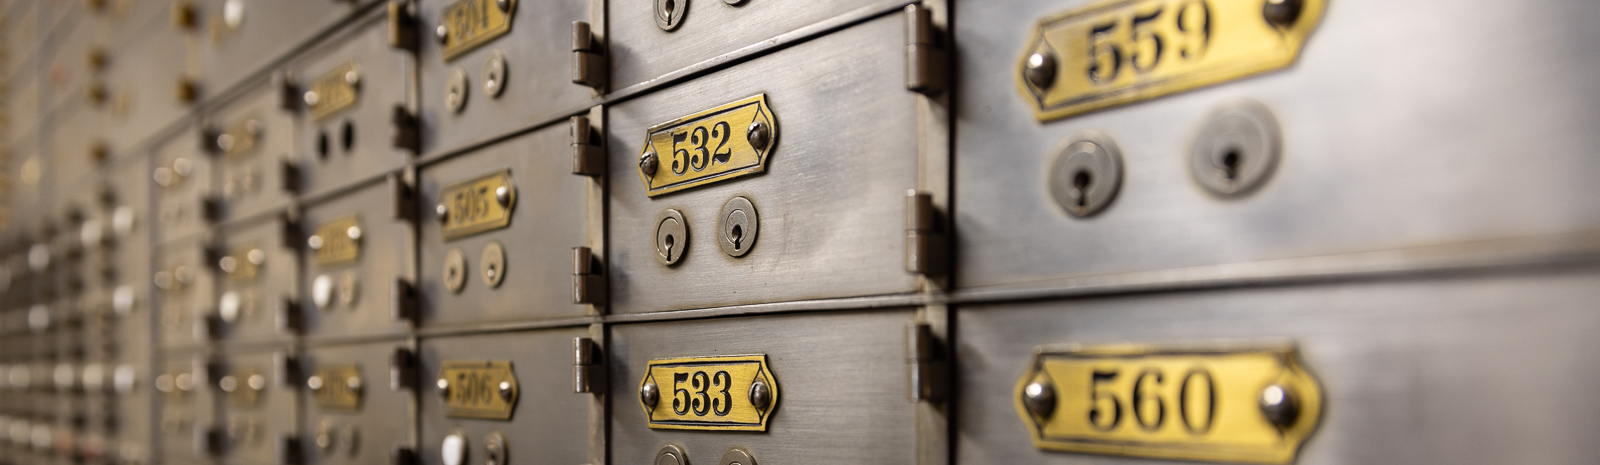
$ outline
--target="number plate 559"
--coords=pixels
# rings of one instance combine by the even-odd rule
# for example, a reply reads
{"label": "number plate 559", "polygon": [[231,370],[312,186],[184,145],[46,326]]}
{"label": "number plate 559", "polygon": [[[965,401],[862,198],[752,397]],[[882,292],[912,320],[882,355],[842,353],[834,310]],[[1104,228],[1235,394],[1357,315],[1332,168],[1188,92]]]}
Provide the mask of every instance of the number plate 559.
{"label": "number plate 559", "polygon": [[1316,427],[1321,408],[1321,390],[1315,379],[1299,366],[1293,347],[1243,348],[1169,348],[1135,345],[1042,347],[1016,386],[1016,407],[1038,448],[1056,451],[1190,460],[1281,464],[1292,462],[1301,444]]}
{"label": "number plate 559", "polygon": [[764,431],[778,400],[778,388],[764,355],[732,356],[660,359],[650,361],[640,385],[640,399],[651,428],[664,429]]}

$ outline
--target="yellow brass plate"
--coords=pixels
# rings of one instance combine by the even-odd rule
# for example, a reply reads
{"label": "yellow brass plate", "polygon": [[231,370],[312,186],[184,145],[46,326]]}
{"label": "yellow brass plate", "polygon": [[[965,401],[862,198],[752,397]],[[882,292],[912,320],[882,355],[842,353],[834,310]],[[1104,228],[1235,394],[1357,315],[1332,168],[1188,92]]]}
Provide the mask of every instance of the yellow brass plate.
{"label": "yellow brass plate", "polygon": [[[472,418],[505,420],[511,418],[518,396],[518,384],[509,361],[447,361],[442,364],[438,378],[448,383],[444,406],[446,416],[460,418]],[[506,386],[505,390],[500,389],[502,384]]]}
{"label": "yellow brass plate", "polygon": [[[640,153],[641,158],[647,153],[655,154],[657,166],[653,175],[641,167],[640,176],[647,189],[647,196],[651,197],[738,177],[763,172],[778,136],[775,116],[768,105],[764,93],[656,125],[648,129],[646,142]],[[757,123],[765,125],[766,134],[765,143],[755,147],[749,137],[751,126]]]}
{"label": "yellow brass plate", "polygon": [[[722,431],[764,431],[779,399],[779,388],[764,355],[696,357],[651,360],[640,385],[654,384],[660,396],[654,406],[641,403],[648,418],[648,427],[656,429],[707,430]],[[757,382],[764,383],[769,393],[766,408],[758,408],[751,400],[752,385]]]}
{"label": "yellow brass plate", "polygon": [[[335,219],[318,226],[314,237],[311,241],[315,246],[315,260],[320,265],[326,265],[344,263],[354,261],[359,258],[360,248],[360,227],[358,218],[355,214]],[[356,228],[357,236],[352,238],[351,228]]]}
{"label": "yellow brass plate", "polygon": [[231,372],[232,381],[231,392],[226,392],[227,396],[232,404],[242,406],[253,406],[258,405],[261,399],[261,392],[265,388],[266,378],[261,372],[253,368],[244,368]]}
{"label": "yellow brass plate", "polygon": [[248,116],[227,127],[225,131],[218,136],[217,144],[226,156],[232,157],[242,155],[250,152],[255,148],[263,130],[260,120],[254,116]]}
{"label": "yellow brass plate", "polygon": [[[1301,9],[1286,26],[1269,22],[1263,12],[1264,0],[1106,0],[1042,19],[1035,26],[1017,64],[1018,87],[1040,121],[1053,120],[1233,80],[1281,68],[1293,63],[1324,12],[1325,0],[1303,0]],[[1036,52],[1054,59],[1041,61],[1048,71],[1036,80],[1047,84],[1042,89],[1028,78],[1029,59]]]}
{"label": "yellow brass plate", "polygon": [[[1040,347],[1030,367],[1020,378],[1014,393],[1015,408],[1039,449],[1068,452],[1206,461],[1282,464],[1292,462],[1301,444],[1318,425],[1322,398],[1318,382],[1300,366],[1293,347],[1235,348],[1161,347],[1138,345]],[[1265,388],[1272,385],[1281,386],[1298,407],[1298,415],[1282,429],[1270,421],[1260,408]],[[1024,398],[1029,384],[1042,383],[1056,400],[1043,416],[1031,414]]]}
{"label": "yellow brass plate", "polygon": [[313,120],[320,120],[351,106],[356,102],[358,97],[359,71],[355,64],[351,62],[335,68],[312,82],[310,91],[314,93],[315,99],[309,106],[309,111]]}
{"label": "yellow brass plate", "polygon": [[313,374],[314,383],[313,394],[314,398],[319,407],[330,410],[357,410],[360,405],[364,383],[360,375],[360,371],[358,365],[340,365],[336,366],[319,367]]}
{"label": "yellow brass plate", "polygon": [[510,32],[511,20],[516,7],[516,0],[507,0],[508,9],[500,10],[497,0],[460,0],[445,7],[441,15],[441,24],[448,30],[441,51],[444,60],[448,61],[465,52]]}
{"label": "yellow brass plate", "polygon": [[224,262],[231,263],[234,269],[227,275],[233,279],[242,281],[254,279],[259,273],[261,264],[250,261],[251,251],[257,251],[258,254],[263,254],[259,258],[264,260],[264,251],[252,245],[248,245],[234,249],[227,255],[221,259]]}
{"label": "yellow brass plate", "polygon": [[[439,200],[446,207],[448,212],[441,230],[443,238],[449,240],[508,226],[511,219],[511,213],[516,201],[516,187],[509,168],[481,177],[451,185],[444,188]],[[507,201],[503,204],[499,202],[497,192],[502,187],[507,190]]]}

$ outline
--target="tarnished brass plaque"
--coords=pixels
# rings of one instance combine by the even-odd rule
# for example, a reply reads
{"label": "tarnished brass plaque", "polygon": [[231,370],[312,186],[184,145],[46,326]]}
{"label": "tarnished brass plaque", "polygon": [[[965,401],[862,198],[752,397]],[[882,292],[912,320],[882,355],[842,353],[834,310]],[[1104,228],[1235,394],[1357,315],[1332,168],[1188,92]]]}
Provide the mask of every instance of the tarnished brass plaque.
{"label": "tarnished brass plaque", "polygon": [[446,212],[441,231],[443,238],[448,240],[509,226],[511,213],[516,201],[516,186],[508,168],[485,176],[444,187],[439,200]]}
{"label": "tarnished brass plaque", "polygon": [[254,406],[259,404],[261,400],[261,395],[266,386],[266,375],[254,368],[240,368],[219,379],[219,386],[225,393],[232,404],[242,406]]}
{"label": "tarnished brass plaque", "polygon": [[509,361],[445,361],[441,367],[438,384],[444,391],[444,408],[446,417],[510,420],[518,397],[518,384]]}
{"label": "tarnished brass plaque", "polygon": [[1299,365],[1293,347],[1239,348],[1160,347],[1139,345],[1041,347],[1015,388],[1015,406],[1038,448],[1066,452],[1206,461],[1282,464],[1293,461],[1301,444],[1316,429],[1323,399],[1318,382]]}
{"label": "tarnished brass plaque", "polygon": [[504,0],[506,7],[503,11],[499,5],[501,0],[460,0],[445,7],[441,15],[441,24],[446,30],[441,53],[444,60],[448,61],[465,52],[510,32],[512,16],[517,4],[517,0]]}
{"label": "tarnished brass plaque", "polygon": [[220,258],[218,265],[230,278],[241,281],[254,279],[258,275],[259,271],[265,260],[265,251],[253,245],[249,245],[233,249],[226,255]]}
{"label": "tarnished brass plaque", "polygon": [[1106,0],[1042,19],[1035,25],[1017,66],[1019,88],[1040,121],[1053,120],[1237,79],[1285,67],[1294,62],[1324,12],[1325,0],[1284,1],[1252,0]]}
{"label": "tarnished brass plaque", "polygon": [[316,232],[308,241],[308,245],[315,250],[315,260],[320,265],[328,265],[355,261],[359,256],[362,231],[356,214],[335,219],[318,226]]}
{"label": "tarnished brass plaque", "polygon": [[698,186],[763,172],[778,135],[775,117],[767,103],[765,93],[656,125],[648,129],[646,142],[640,153],[640,177],[647,189],[647,195],[652,197]]}
{"label": "tarnished brass plaque", "polygon": [[667,429],[739,431],[765,431],[769,420],[778,402],[778,386],[763,354],[738,356],[696,357],[651,360],[648,365],[645,376],[641,381],[641,392],[648,390],[658,393],[653,403],[640,398],[651,429]]}
{"label": "tarnished brass plaque", "polygon": [[332,410],[357,410],[360,405],[365,380],[361,379],[359,365],[338,365],[319,367],[307,381],[308,387],[312,390],[315,401],[320,408]]}
{"label": "tarnished brass plaque", "polygon": [[320,120],[351,106],[358,100],[360,75],[355,63],[351,62],[335,68],[317,79],[311,85],[310,93],[305,99],[309,108],[310,117],[315,120]]}
{"label": "tarnished brass plaque", "polygon": [[249,116],[227,127],[223,133],[217,136],[216,144],[226,156],[232,157],[241,155],[251,152],[256,146],[263,132],[262,124],[259,119],[253,116]]}

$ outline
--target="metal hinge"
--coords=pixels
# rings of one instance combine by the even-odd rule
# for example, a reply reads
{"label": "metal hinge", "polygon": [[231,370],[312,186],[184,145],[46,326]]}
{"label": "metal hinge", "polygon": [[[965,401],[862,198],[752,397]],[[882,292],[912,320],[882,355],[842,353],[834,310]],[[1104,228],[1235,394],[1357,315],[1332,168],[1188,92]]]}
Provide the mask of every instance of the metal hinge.
{"label": "metal hinge", "polygon": [[208,155],[215,156],[224,153],[218,142],[219,138],[222,134],[221,129],[208,125],[200,129],[200,138],[199,142],[201,150]]}
{"label": "metal hinge", "polygon": [[281,296],[277,307],[276,326],[279,333],[300,334],[304,329],[305,318],[300,303],[296,300],[287,296]]}
{"label": "metal hinge", "polygon": [[280,246],[293,250],[298,250],[303,243],[303,229],[300,221],[289,213],[278,213],[279,236]]}
{"label": "metal hinge", "polygon": [[391,0],[388,5],[389,43],[393,47],[417,53],[420,43],[419,23],[412,10],[412,2],[405,0]]}
{"label": "metal hinge", "polygon": [[226,432],[221,428],[214,425],[196,429],[196,443],[199,455],[219,456],[223,454],[227,444],[227,439]]}
{"label": "metal hinge", "polygon": [[282,465],[302,465],[304,461],[303,447],[298,436],[290,434],[282,434],[279,438],[279,455]]}
{"label": "metal hinge", "polygon": [[573,297],[573,304],[591,304],[598,305],[604,302],[606,291],[606,281],[603,275],[599,273],[598,258],[594,256],[589,247],[574,247],[573,252],[573,275],[572,279]]}
{"label": "metal hinge", "polygon": [[394,219],[414,223],[417,217],[417,200],[414,189],[401,173],[389,173],[387,180],[389,186],[391,203],[391,216]]}
{"label": "metal hinge", "polygon": [[915,3],[905,7],[906,19],[906,89],[926,95],[934,95],[943,91],[945,70],[944,65],[944,52],[939,46],[937,39],[938,32],[932,22],[931,11]]}
{"label": "metal hinge", "polygon": [[391,453],[392,465],[417,465],[419,462],[416,452],[412,449],[407,447],[396,447]]}
{"label": "metal hinge", "polygon": [[391,291],[391,317],[395,320],[403,320],[415,322],[417,320],[418,306],[415,286],[406,278],[396,277],[393,283]]}
{"label": "metal hinge", "polygon": [[943,399],[943,385],[945,368],[936,339],[929,325],[922,323],[914,323],[907,326],[906,341],[906,349],[908,381],[908,397],[912,402],[925,401],[936,402]]}
{"label": "metal hinge", "polygon": [[187,77],[181,77],[176,81],[175,92],[175,96],[180,103],[190,104],[196,102],[199,98],[199,84],[194,79]]}
{"label": "metal hinge", "polygon": [[415,352],[406,347],[397,347],[391,355],[390,364],[390,390],[397,391],[403,389],[415,389],[418,373],[418,361]]}
{"label": "metal hinge", "polygon": [[597,89],[604,87],[607,79],[606,72],[606,60],[593,34],[589,23],[576,20],[573,24],[573,32],[571,81],[574,83]]}
{"label": "metal hinge", "polygon": [[420,152],[421,144],[420,121],[409,109],[402,105],[396,105],[393,110],[391,123],[394,127],[394,133],[391,142],[392,147],[408,150],[414,154]]}
{"label": "metal hinge", "polygon": [[906,223],[905,244],[905,269],[910,272],[924,274],[938,274],[944,270],[944,235],[939,229],[938,211],[933,207],[931,195],[912,190],[907,192],[905,219]]}
{"label": "metal hinge", "polygon": [[584,337],[574,337],[575,358],[574,367],[574,393],[601,393],[605,391],[606,372],[604,364],[600,362],[602,358],[600,346],[590,338]]}
{"label": "metal hinge", "polygon": [[573,116],[570,120],[572,163],[572,173],[587,176],[600,176],[604,174],[605,164],[605,154],[599,144],[599,137],[590,125],[589,118],[585,116]]}
{"label": "metal hinge", "polygon": [[173,25],[181,29],[195,29],[198,25],[196,9],[192,2],[185,0],[177,0],[172,3],[171,12],[171,21]]}
{"label": "metal hinge", "polygon": [[302,172],[298,164],[290,160],[280,160],[279,166],[281,183],[279,188],[288,193],[295,193],[299,191],[301,184],[301,177]]}

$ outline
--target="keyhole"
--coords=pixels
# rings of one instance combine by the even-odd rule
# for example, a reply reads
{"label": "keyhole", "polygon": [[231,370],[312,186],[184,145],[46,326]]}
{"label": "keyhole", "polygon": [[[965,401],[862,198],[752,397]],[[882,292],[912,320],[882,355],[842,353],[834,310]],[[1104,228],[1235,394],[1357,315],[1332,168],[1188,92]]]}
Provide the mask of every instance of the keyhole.
{"label": "keyhole", "polygon": [[664,8],[662,14],[663,19],[670,20],[671,16],[675,9],[675,0],[666,0],[664,3]]}
{"label": "keyhole", "polygon": [[1086,206],[1087,188],[1092,183],[1092,176],[1086,171],[1078,171],[1074,177],[1073,182],[1074,187],[1077,191],[1077,203],[1080,208]]}
{"label": "keyhole", "polygon": [[487,268],[487,276],[491,279],[495,277],[497,273],[497,269],[495,265],[489,265]]}
{"label": "keyhole", "polygon": [[329,151],[329,137],[326,131],[324,130],[319,132],[316,144],[317,153],[319,158],[326,159]]}
{"label": "keyhole", "polygon": [[667,235],[664,241],[666,254],[668,258],[672,257],[672,251],[675,241],[674,235]]}
{"label": "keyhole", "polygon": [[1239,153],[1237,149],[1229,149],[1221,160],[1225,177],[1230,182],[1235,180],[1239,166],[1240,158]]}
{"label": "keyhole", "polygon": [[741,244],[742,238],[742,225],[734,224],[730,232],[730,238],[736,250],[742,248]]}

